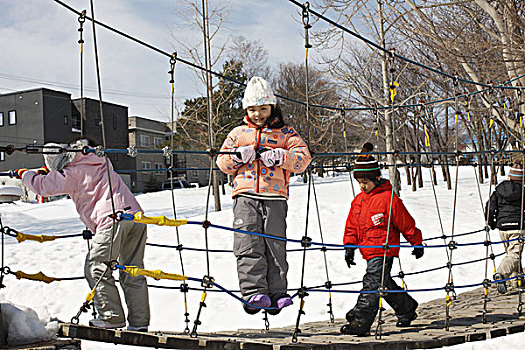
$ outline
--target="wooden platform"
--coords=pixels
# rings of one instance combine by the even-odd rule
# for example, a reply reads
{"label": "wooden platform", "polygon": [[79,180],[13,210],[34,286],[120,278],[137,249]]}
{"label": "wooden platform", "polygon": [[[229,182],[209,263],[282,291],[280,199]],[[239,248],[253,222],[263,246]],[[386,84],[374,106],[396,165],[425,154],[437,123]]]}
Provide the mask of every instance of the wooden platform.
{"label": "wooden platform", "polygon": [[21,350],[61,350],[59,349],[68,350],[81,350],[81,344],[80,340],[67,340],[61,339],[63,340],[58,340],[46,342],[15,346],[12,345],[8,346],[0,346],[0,349]]}
{"label": "wooden platform", "polygon": [[185,349],[239,349],[270,350],[305,349],[342,349],[351,347],[357,349],[395,349],[436,348],[474,341],[480,341],[525,331],[525,317],[519,317],[517,312],[518,298],[517,292],[510,290],[508,294],[501,295],[491,288],[491,300],[488,305],[487,323],[482,324],[483,289],[479,289],[459,295],[451,309],[451,326],[449,331],[444,330],[444,318],[445,312],[444,299],[435,300],[421,305],[418,310],[419,317],[410,328],[395,328],[396,317],[391,310],[385,313],[382,337],[379,341],[374,337],[375,323],[371,336],[361,337],[342,335],[338,331],[345,322],[340,318],[333,324],[326,321],[301,324],[301,332],[296,343],[291,342],[294,327],[274,328],[269,330],[249,329],[211,333],[199,333],[198,338],[192,338],[187,335],[171,332],[154,332],[144,333],[121,330],[110,330],[78,325],[62,324],[59,331],[60,336],[121,344],[136,345],[160,348]]}

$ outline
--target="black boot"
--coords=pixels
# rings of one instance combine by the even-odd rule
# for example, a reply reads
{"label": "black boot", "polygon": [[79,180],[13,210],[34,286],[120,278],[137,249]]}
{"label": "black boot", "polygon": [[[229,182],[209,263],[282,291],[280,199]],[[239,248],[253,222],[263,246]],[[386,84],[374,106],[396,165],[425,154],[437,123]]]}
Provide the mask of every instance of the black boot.
{"label": "black boot", "polygon": [[370,325],[365,325],[355,320],[353,320],[347,324],[343,325],[340,330],[341,333],[347,335],[365,336],[370,335]]}
{"label": "black boot", "polygon": [[398,321],[396,322],[396,326],[399,327],[408,327],[412,324],[410,323],[417,318],[417,314],[414,310],[414,312],[407,314],[399,316],[398,317]]}
{"label": "black boot", "polygon": [[262,310],[258,308],[253,308],[248,305],[243,303],[243,308],[245,312],[251,315],[256,314]]}
{"label": "black boot", "polygon": [[284,293],[274,293],[276,294],[271,294],[270,297],[272,301],[271,306],[274,309],[268,309],[266,310],[269,315],[276,315],[280,313],[282,309],[278,308],[277,301],[278,300],[281,298],[286,297],[290,297],[288,294]]}

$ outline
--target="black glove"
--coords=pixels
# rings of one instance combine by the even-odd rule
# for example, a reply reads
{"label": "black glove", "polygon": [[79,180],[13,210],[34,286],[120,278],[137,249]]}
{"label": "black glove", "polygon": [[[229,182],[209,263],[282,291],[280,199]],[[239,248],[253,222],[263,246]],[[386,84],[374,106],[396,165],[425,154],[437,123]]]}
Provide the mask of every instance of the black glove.
{"label": "black glove", "polygon": [[417,247],[413,249],[412,253],[415,257],[417,259],[421,258],[424,254],[424,248],[422,247]]}
{"label": "black glove", "polygon": [[345,260],[347,264],[348,268],[351,268],[351,265],[356,265],[356,263],[354,261],[355,248],[345,248]]}

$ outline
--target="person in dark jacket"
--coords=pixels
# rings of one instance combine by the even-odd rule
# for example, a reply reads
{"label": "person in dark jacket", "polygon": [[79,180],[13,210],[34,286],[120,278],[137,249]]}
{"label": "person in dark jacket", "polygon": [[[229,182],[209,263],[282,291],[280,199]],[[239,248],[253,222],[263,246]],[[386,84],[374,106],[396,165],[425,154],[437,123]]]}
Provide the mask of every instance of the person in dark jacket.
{"label": "person in dark jacket", "polygon": [[[362,191],[353,199],[346,224],[343,243],[347,245],[372,246],[383,246],[386,242],[388,246],[400,244],[400,232],[415,247],[412,253],[418,259],[423,256],[422,237],[421,231],[415,226],[415,222],[399,197],[393,192],[391,183],[387,179],[382,179],[379,165],[372,155],[360,154],[357,159],[354,166],[354,176],[359,183]],[[383,248],[372,248],[360,247],[360,251],[363,257],[367,262],[367,269],[363,279],[363,286],[362,291],[379,291],[383,277],[383,263],[384,265],[384,287],[388,290],[401,290],[390,274],[394,258],[399,255],[399,248],[387,248],[386,256]],[[379,309],[379,293],[360,293],[356,305],[346,314],[347,324],[342,326],[341,333],[361,336],[368,335],[372,324]],[[386,293],[384,299],[394,310],[398,319],[396,327],[408,327],[417,316],[416,311],[418,304],[407,292]],[[354,253],[356,248],[346,247],[345,259],[349,268],[354,264]],[[366,142],[361,152],[365,153],[373,151],[373,145]]]}
{"label": "person in dark jacket", "polygon": [[486,205],[486,211],[488,224],[491,229],[499,229],[500,237],[502,241],[509,241],[504,244],[506,255],[499,265],[494,276],[494,281],[501,281],[497,283],[498,292],[503,294],[507,292],[506,282],[501,280],[515,276],[522,271],[520,256],[520,244],[518,240],[519,236],[524,233],[524,226],[522,221],[525,215],[522,211],[524,207],[523,198],[524,174],[522,162],[522,158],[516,158],[510,168],[508,180],[501,182],[495,189]]}

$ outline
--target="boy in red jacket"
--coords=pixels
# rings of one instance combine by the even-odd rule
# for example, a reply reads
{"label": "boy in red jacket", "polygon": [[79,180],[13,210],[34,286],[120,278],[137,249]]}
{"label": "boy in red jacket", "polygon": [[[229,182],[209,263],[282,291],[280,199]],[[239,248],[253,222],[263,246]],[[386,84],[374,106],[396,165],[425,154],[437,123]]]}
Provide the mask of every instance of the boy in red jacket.
{"label": "boy in red jacket", "polygon": [[[359,183],[362,191],[353,199],[346,224],[343,241],[345,245],[374,246],[382,246],[386,243],[390,246],[400,244],[400,232],[414,246],[420,246],[422,242],[422,235],[420,230],[415,226],[415,222],[398,196],[392,192],[392,185],[388,180],[382,179],[379,165],[372,155],[363,154],[358,156],[354,166],[354,176]],[[386,290],[402,290],[392,278],[390,274],[394,258],[399,255],[399,248],[388,248],[385,255],[385,248],[373,248],[361,247],[360,251],[363,257],[367,262],[367,269],[363,279],[363,286],[362,291],[378,291],[382,281]],[[341,328],[341,333],[361,336],[368,335],[379,308],[379,293],[361,293],[354,308],[345,315],[348,323]],[[401,327],[408,327],[417,316],[416,311],[418,304],[407,292],[396,292],[384,294],[384,299],[394,310],[398,319],[396,326]],[[355,248],[346,248],[345,259],[349,268],[354,264],[354,254]],[[424,255],[423,247],[415,247],[412,253],[418,259]],[[367,153],[373,151],[373,145],[366,142],[361,153]],[[385,263],[383,281],[383,263]]]}

